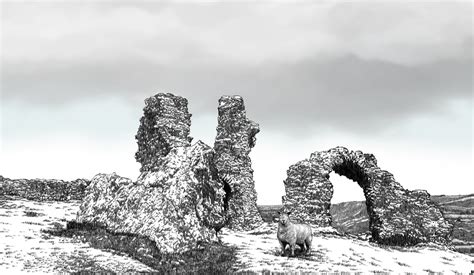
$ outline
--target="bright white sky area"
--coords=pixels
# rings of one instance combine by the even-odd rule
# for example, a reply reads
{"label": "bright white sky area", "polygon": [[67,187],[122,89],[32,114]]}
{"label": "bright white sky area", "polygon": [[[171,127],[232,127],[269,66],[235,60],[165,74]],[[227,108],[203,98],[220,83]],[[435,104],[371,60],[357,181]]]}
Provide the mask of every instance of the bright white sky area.
{"label": "bright white sky area", "polygon": [[[170,92],[188,98],[192,121],[191,136],[212,146],[217,124],[217,100],[223,94],[238,94],[244,97],[248,117],[260,124],[261,131],[251,154],[259,204],[280,204],[284,190],[283,181],[289,166],[317,151],[339,146],[374,154],[381,168],[392,173],[398,182],[408,189],[425,189],[432,194],[473,194],[473,60],[472,3],[380,2],[263,3],[163,3],[119,4],[112,2],[47,2],[1,2],[1,104],[0,175],[12,178],[57,178],[61,179],[90,178],[100,172],[114,172],[133,179],[138,176],[139,164],[133,159],[137,147],[134,139],[145,98],[159,92]],[[332,202],[363,199],[362,191],[356,183],[331,177],[336,190]]]}

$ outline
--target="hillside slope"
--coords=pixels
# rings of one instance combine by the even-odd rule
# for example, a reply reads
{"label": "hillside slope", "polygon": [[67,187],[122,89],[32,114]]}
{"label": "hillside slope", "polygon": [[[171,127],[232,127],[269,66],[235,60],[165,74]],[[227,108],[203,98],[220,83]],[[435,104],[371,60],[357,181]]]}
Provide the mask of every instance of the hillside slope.
{"label": "hillside slope", "polygon": [[341,231],[354,234],[362,234],[369,233],[369,221],[365,201],[357,201],[353,202],[345,202],[331,205],[330,212],[333,219],[332,226]]}
{"label": "hillside slope", "polygon": [[454,226],[452,237],[453,237],[452,243],[458,252],[467,253],[474,256],[474,194],[470,194],[468,195],[454,195],[450,196],[442,195],[432,196],[431,198],[442,210],[446,219]]}

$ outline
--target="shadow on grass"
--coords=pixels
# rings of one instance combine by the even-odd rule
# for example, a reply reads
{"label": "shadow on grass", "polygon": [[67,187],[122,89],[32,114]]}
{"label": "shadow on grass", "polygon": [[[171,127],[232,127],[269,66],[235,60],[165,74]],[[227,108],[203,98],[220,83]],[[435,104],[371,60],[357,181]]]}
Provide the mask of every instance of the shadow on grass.
{"label": "shadow on grass", "polygon": [[258,231],[250,232],[247,234],[254,235],[262,235],[275,234],[276,231],[273,229],[267,229],[269,230]]}
{"label": "shadow on grass", "polygon": [[291,251],[288,245],[287,246],[285,250],[284,255],[281,254],[281,248],[276,248],[272,251],[270,251],[267,253],[265,254],[283,257],[302,258],[302,259],[309,258],[310,254],[307,254],[305,250],[304,250],[298,245],[295,246],[294,254],[292,257],[291,252]]}
{"label": "shadow on grass", "polygon": [[145,237],[136,234],[118,233],[111,232],[101,226],[87,223],[79,223],[72,221],[67,223],[67,228],[63,229],[43,230],[43,232],[56,236],[67,237],[75,237],[85,242],[89,243],[92,247],[100,249],[109,249],[124,253],[152,268],[158,273],[173,272],[171,273],[218,274],[235,271],[232,266],[236,259],[236,248],[222,245],[217,243],[204,243],[200,244],[200,248],[187,251],[183,253],[160,253],[156,246],[155,242]]}
{"label": "shadow on grass", "polygon": [[328,262],[329,260],[327,256],[327,250],[319,249],[317,247],[313,247],[310,253],[306,253],[299,245],[296,245],[294,252],[294,256],[291,256],[291,252],[290,251],[289,246],[286,247],[284,255],[281,255],[281,248],[276,248],[273,250],[265,252],[265,254],[270,255],[271,255],[282,258],[293,258],[301,260],[324,263]]}

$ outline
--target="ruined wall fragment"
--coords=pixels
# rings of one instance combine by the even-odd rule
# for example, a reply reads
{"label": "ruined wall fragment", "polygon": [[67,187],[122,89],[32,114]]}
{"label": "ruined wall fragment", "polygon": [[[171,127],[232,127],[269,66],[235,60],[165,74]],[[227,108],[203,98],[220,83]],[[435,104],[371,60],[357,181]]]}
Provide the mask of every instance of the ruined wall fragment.
{"label": "ruined wall fragment", "polygon": [[392,174],[378,167],[375,157],[371,154],[365,154],[360,151],[351,151],[343,147],[338,147],[325,151],[313,153],[309,159],[301,161],[291,166],[287,172],[288,178],[284,181],[286,194],[283,198],[285,208],[292,210],[293,216],[297,221],[310,223],[319,226],[331,226],[330,202],[333,192],[333,188],[328,175],[333,171],[358,183],[365,195],[370,229],[373,241],[384,244],[397,245],[412,245],[422,242],[431,242],[446,243],[449,238],[452,226],[445,220],[441,212],[430,200],[430,196],[426,191],[420,190],[412,191],[404,189],[394,178]]}
{"label": "ruined wall fragment", "polygon": [[90,182],[90,180],[84,179],[78,179],[71,181],[66,181],[54,179],[11,179],[0,176],[0,196],[16,196],[30,200],[43,201],[58,201],[81,200],[84,196],[85,189]]}

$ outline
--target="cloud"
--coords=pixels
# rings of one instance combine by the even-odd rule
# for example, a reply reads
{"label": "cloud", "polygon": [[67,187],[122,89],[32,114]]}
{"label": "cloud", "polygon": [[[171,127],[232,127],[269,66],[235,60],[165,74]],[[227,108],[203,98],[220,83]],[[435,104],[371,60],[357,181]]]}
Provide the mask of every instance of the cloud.
{"label": "cloud", "polygon": [[138,172],[133,156],[136,146],[134,138],[144,98],[159,92],[171,92],[187,97],[193,117],[192,135],[212,145],[215,133],[217,100],[222,94],[239,94],[245,97],[248,116],[262,125],[252,157],[259,200],[266,203],[279,203],[283,190],[282,180],[289,165],[308,156],[311,152],[341,145],[375,154],[383,168],[393,172],[406,188],[426,188],[435,193],[446,192],[445,181],[453,184],[449,192],[472,192],[470,169],[472,163],[472,117],[473,63],[472,3],[397,2],[385,3],[366,2],[270,3],[117,3],[105,1],[2,3],[1,32],[1,104],[2,126],[0,150],[2,173],[12,177],[53,177],[72,178],[114,171],[133,178]]}
{"label": "cloud", "polygon": [[214,113],[218,97],[226,93],[240,94],[245,97],[254,119],[271,127],[285,126],[306,129],[310,127],[343,127],[355,131],[362,128],[377,129],[413,114],[436,111],[444,101],[454,97],[469,100],[472,89],[472,36],[469,3],[328,3],[308,4],[268,3],[144,4],[83,3],[2,3],[2,88],[3,100],[14,100],[52,107],[62,104],[73,104],[77,101],[97,99],[97,95],[112,95],[141,106],[143,98],[157,92],[172,92],[188,97],[197,112]]}
{"label": "cloud", "polygon": [[331,57],[354,55],[364,59],[375,59],[394,63],[411,64],[430,62],[440,59],[465,57],[470,52],[466,40],[472,40],[470,3],[301,3],[297,4],[283,3],[234,3],[178,4],[146,3],[139,4],[87,3],[57,3],[3,3],[2,32],[3,58],[7,61],[47,61],[51,59],[68,62],[88,59],[100,61],[104,57],[114,58],[124,55],[141,56],[161,64],[201,63],[207,61],[252,64],[271,61],[297,61],[316,56]]}
{"label": "cloud", "polygon": [[241,94],[245,99],[250,117],[267,127],[288,129],[296,134],[311,128],[321,129],[325,127],[339,128],[361,133],[380,130],[391,124],[416,114],[438,112],[450,100],[470,100],[472,89],[472,60],[452,60],[409,66],[374,60],[363,60],[352,55],[328,60],[309,59],[295,63],[264,63],[257,66],[232,66],[228,64],[209,64],[205,67],[191,67],[175,65],[160,65],[146,60],[124,58],[105,61],[99,64],[87,63],[51,63],[41,69],[40,63],[15,65],[7,65],[3,86],[6,91],[5,98],[40,102],[47,106],[69,101],[73,102],[112,94],[136,106],[141,106],[144,98],[158,92],[172,92],[189,98],[192,113],[215,113],[218,98],[223,94]]}

